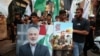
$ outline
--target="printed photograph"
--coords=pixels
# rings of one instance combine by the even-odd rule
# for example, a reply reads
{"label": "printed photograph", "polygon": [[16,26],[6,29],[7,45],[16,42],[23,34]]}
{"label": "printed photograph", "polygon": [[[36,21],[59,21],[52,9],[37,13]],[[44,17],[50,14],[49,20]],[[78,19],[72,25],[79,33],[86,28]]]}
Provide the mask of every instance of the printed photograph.
{"label": "printed photograph", "polygon": [[73,30],[73,26],[72,22],[54,22],[54,26],[53,29],[54,27],[53,32],[53,40],[52,38],[53,44],[52,42],[54,52],[54,56],[66,56],[70,53],[69,52],[71,53],[72,51],[72,47],[73,43],[72,38]]}
{"label": "printed photograph", "polygon": [[52,49],[51,42],[50,41],[52,32],[50,30],[54,28],[51,26],[51,25],[47,27],[45,26],[47,25],[38,25],[38,27],[30,26],[32,24],[27,25],[29,24],[18,24],[17,27],[17,40],[16,47],[17,45],[16,50],[17,56],[52,56]]}

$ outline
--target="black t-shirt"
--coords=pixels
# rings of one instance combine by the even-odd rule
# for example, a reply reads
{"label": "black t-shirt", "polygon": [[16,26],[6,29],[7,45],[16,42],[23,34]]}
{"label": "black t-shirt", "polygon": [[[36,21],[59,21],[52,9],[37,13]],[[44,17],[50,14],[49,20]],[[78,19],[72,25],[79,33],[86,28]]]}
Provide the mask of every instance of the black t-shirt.
{"label": "black t-shirt", "polygon": [[[89,33],[86,38],[86,42],[91,42],[92,44],[94,40],[93,39],[93,32],[94,30],[90,27]],[[90,22],[90,26],[95,27],[95,21],[90,21],[89,24]]]}
{"label": "black t-shirt", "polygon": [[[89,24],[88,20],[87,20],[83,18],[82,19],[82,20],[73,19],[72,21],[73,23],[73,29],[78,30],[84,30],[89,31]],[[78,33],[73,33],[73,41],[76,42],[81,43],[85,41],[85,37],[87,37],[85,35],[77,34]]]}
{"label": "black t-shirt", "polygon": [[91,26],[95,27],[96,25],[95,21],[90,21],[90,26]]}

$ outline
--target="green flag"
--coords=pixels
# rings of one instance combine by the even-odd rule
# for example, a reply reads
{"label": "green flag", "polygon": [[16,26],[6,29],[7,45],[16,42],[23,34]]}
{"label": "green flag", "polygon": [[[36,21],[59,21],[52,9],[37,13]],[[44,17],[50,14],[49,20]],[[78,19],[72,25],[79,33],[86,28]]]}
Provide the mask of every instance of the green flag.
{"label": "green flag", "polygon": [[52,46],[50,42],[50,39],[51,35],[47,34],[41,39],[40,40],[38,43],[43,45],[47,46],[51,55],[52,55]]}
{"label": "green flag", "polygon": [[34,7],[35,11],[38,11],[39,10],[43,12],[44,11],[45,11],[46,4],[46,0],[36,0]]}
{"label": "green flag", "polygon": [[45,39],[50,35],[46,35],[37,43],[42,44],[44,45]]}
{"label": "green flag", "polygon": [[60,4],[60,0],[50,0],[53,2],[54,6],[53,16],[52,20],[54,23],[55,19],[55,18],[58,14],[59,16]]}

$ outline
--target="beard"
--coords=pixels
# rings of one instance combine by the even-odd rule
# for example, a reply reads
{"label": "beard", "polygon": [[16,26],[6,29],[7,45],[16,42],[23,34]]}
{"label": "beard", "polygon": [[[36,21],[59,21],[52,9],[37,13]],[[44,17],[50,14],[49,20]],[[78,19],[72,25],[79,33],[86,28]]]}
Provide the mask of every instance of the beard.
{"label": "beard", "polygon": [[38,39],[34,40],[28,39],[30,44],[34,44],[33,45],[37,43],[38,41]]}
{"label": "beard", "polygon": [[83,16],[82,15],[78,16],[76,14],[76,18],[79,19]]}

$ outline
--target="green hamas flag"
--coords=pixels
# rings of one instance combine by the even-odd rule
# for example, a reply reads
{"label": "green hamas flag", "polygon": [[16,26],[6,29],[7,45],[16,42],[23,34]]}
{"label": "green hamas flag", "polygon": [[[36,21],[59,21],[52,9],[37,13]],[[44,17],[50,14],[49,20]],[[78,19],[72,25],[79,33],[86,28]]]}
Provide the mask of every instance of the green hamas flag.
{"label": "green hamas flag", "polygon": [[45,11],[46,4],[46,0],[36,0],[34,7],[35,11],[38,11],[39,10],[43,12],[44,11]]}
{"label": "green hamas flag", "polygon": [[52,20],[54,23],[55,19],[55,18],[58,14],[59,16],[60,4],[60,0],[50,0],[53,2],[54,6],[53,16]]}

